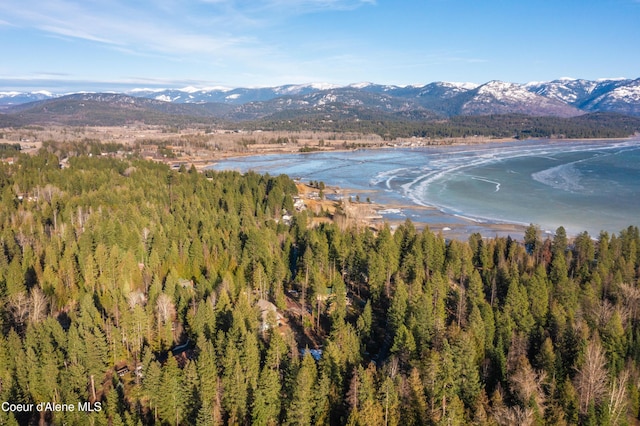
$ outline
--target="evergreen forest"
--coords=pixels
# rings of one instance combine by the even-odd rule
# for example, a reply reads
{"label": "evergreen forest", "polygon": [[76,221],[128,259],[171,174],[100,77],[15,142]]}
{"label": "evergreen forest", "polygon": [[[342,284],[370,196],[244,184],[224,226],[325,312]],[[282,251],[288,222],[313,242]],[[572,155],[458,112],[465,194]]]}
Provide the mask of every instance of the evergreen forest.
{"label": "evergreen forest", "polygon": [[640,118],[613,113],[592,113],[570,118],[529,116],[520,114],[506,114],[467,116],[455,116],[447,119],[401,114],[392,115],[359,114],[352,118],[354,112],[349,109],[336,107],[329,119],[325,113],[315,112],[306,115],[291,111],[273,115],[256,122],[245,122],[243,127],[254,130],[263,129],[287,131],[314,130],[320,131],[351,132],[366,134],[376,134],[387,140],[416,137],[437,139],[446,138],[462,138],[481,135],[486,137],[526,139],[531,138],[566,138],[570,139],[591,138],[625,138],[640,132]]}
{"label": "evergreen forest", "polygon": [[[584,233],[570,239],[562,227],[545,240],[532,224],[522,241],[473,235],[467,241],[447,240],[428,229],[418,230],[409,220],[396,228],[346,227],[330,222],[312,226],[311,213],[294,209],[297,187],[289,177],[180,169],[135,158],[121,159],[84,155],[71,157],[63,169],[57,156],[45,149],[36,155],[16,154],[13,164],[0,163],[0,330],[0,424],[107,425],[323,424],[374,425],[636,425],[640,410],[640,234],[637,227],[593,236]],[[58,403],[62,409],[16,411],[8,405]]]}

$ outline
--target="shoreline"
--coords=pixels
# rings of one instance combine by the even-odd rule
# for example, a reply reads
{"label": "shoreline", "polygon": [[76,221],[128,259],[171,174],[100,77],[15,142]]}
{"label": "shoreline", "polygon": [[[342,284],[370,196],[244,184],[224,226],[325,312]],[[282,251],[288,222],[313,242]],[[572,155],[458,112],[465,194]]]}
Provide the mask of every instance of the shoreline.
{"label": "shoreline", "polygon": [[[512,222],[482,217],[474,217],[458,211],[449,211],[444,207],[431,204],[416,204],[408,200],[397,202],[387,202],[374,199],[372,203],[356,202],[351,204],[370,211],[366,214],[361,213],[352,218],[365,225],[374,228],[379,227],[386,222],[392,229],[409,219],[418,230],[426,227],[448,239],[466,240],[474,233],[480,233],[483,238],[490,238],[510,236],[515,239],[522,240],[526,229],[531,223]],[[580,143],[596,141],[614,144],[621,142],[639,140],[636,137],[603,139],[590,138],[580,139],[531,139],[523,141],[513,139],[505,140],[475,140],[475,143],[452,143],[435,145],[411,146],[402,145],[390,146],[377,146],[359,147],[357,149],[323,150],[314,151],[317,153],[328,152],[350,152],[362,150],[377,151],[381,149],[442,148],[446,146],[471,146],[526,142],[533,143],[540,141],[547,143]],[[354,199],[359,194],[361,198],[367,197],[367,193],[379,193],[377,189],[352,188],[336,185],[326,186],[325,195],[330,188],[333,194],[341,194],[345,199],[351,195]],[[289,154],[306,154],[303,152],[280,151],[267,153],[249,152],[238,155],[225,156],[205,165],[204,168],[213,168],[222,161],[267,155]],[[554,234],[556,230],[538,225],[540,230],[540,235],[543,239]],[[301,183],[294,175],[289,174],[296,182]],[[565,224],[565,229],[571,224]]]}
{"label": "shoreline", "polygon": [[[24,153],[33,153],[39,149],[44,141],[71,141],[94,140],[104,143],[119,143],[131,149],[101,154],[123,159],[135,149],[141,158],[166,164],[174,170],[193,165],[199,171],[214,168],[219,162],[256,157],[288,155],[294,157],[306,154],[322,154],[388,150],[420,150],[491,146],[499,148],[503,144],[519,145],[529,143],[581,143],[600,142],[613,145],[620,142],[640,140],[640,134],[619,138],[537,138],[521,139],[478,136],[447,138],[399,138],[392,141],[384,141],[379,135],[352,133],[301,131],[248,131],[216,130],[210,133],[197,129],[169,131],[162,126],[86,126],[69,133],[66,126],[51,125],[40,128],[26,129],[11,129],[5,135],[5,141],[20,143]],[[378,209],[368,219],[374,226],[386,220],[391,226],[396,226],[409,218],[418,229],[428,226],[433,230],[441,232],[447,237],[467,238],[472,232],[479,232],[485,237],[501,235],[521,236],[528,225],[481,217],[468,216],[463,212],[444,206],[418,204],[409,200],[397,199],[390,203],[379,203]],[[368,190],[349,188],[347,183],[340,191],[364,194]],[[555,230],[548,227],[540,230],[545,235],[552,235]],[[173,155],[161,155],[160,146]],[[287,173],[290,177],[295,178],[295,174]]]}
{"label": "shoreline", "polygon": [[[316,189],[299,180],[295,180],[299,196],[305,204],[306,209],[318,214],[326,212],[331,215],[330,221],[345,226],[362,226],[377,230],[387,224],[392,231],[409,219],[417,230],[422,230],[427,228],[446,239],[453,239],[465,241],[474,233],[480,233],[483,239],[509,236],[517,240],[523,240],[525,231],[529,225],[507,222],[475,219],[457,214],[448,213],[435,206],[430,206],[400,203],[387,203],[360,201],[353,201],[350,194],[372,192],[376,190],[365,191],[332,185],[325,186],[325,199],[319,200]],[[326,216],[321,216],[312,221],[313,226],[327,221]],[[337,199],[327,199],[326,195],[341,197]],[[411,214],[419,211],[419,215]]]}
{"label": "shoreline", "polygon": [[257,150],[241,152],[235,151],[221,151],[219,156],[207,158],[200,158],[192,162],[198,170],[203,170],[214,166],[221,161],[268,155],[284,154],[289,155],[301,155],[323,153],[340,153],[364,150],[370,150],[374,151],[383,150],[426,148],[434,148],[487,145],[494,144],[521,143],[535,141],[545,141],[551,143],[559,143],[566,142],[570,143],[603,141],[614,142],[637,140],[639,135],[635,135],[622,138],[531,138],[527,139],[505,138],[474,137],[462,138],[434,139],[425,144],[409,139],[400,139],[398,143],[384,142],[371,142],[367,143],[359,142],[363,145],[351,148],[337,148],[331,145],[304,152],[299,150],[305,146],[295,149],[280,147],[275,147],[270,144],[258,144]]}
{"label": "shoreline", "polygon": [[[496,143],[498,144],[518,142],[522,141],[514,138],[494,138],[482,136],[434,139],[424,138],[402,138],[393,142],[374,139],[360,139],[350,140],[349,147],[327,144],[322,147],[314,146],[308,151],[300,151],[309,146],[306,142],[302,145],[298,144],[293,148],[289,146],[279,146],[271,144],[262,144],[250,145],[255,149],[240,152],[236,151],[219,151],[215,158],[202,158],[197,160],[199,164],[194,164],[199,169],[205,169],[213,166],[222,161],[267,155],[292,154],[301,155],[323,153],[336,153],[351,152],[363,150],[370,150],[374,151],[383,150],[426,148],[440,148],[450,146],[472,146]],[[547,139],[535,139],[528,140],[549,140]]]}

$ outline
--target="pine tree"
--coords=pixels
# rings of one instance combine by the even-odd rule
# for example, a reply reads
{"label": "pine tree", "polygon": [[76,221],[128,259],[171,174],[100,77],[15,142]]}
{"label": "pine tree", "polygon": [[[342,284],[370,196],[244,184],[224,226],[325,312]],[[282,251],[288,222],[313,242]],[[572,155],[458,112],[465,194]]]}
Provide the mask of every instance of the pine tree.
{"label": "pine tree", "polygon": [[221,382],[223,391],[222,396],[222,404],[227,414],[229,423],[243,423],[247,408],[248,389],[240,359],[240,353],[233,342],[227,346],[225,357],[222,361],[223,371]]}
{"label": "pine tree", "polygon": [[405,417],[409,424],[419,424],[427,418],[428,414],[428,407],[421,376],[417,368],[413,367],[407,379],[409,398],[409,405],[410,413]]}
{"label": "pine tree", "polygon": [[477,349],[470,335],[466,333],[461,333],[458,339],[455,340],[452,349],[455,370],[456,384],[460,398],[467,408],[471,409],[475,406],[481,392],[481,385],[479,371],[476,361],[477,355]]}
{"label": "pine tree", "polygon": [[314,394],[317,378],[317,371],[315,361],[308,352],[304,357],[296,377],[296,381],[294,386],[291,403],[287,411],[287,424],[294,425],[307,425],[312,424],[314,409]]}
{"label": "pine tree", "polygon": [[524,239],[525,248],[529,254],[535,254],[539,248],[541,243],[539,238],[540,228],[534,224],[530,224],[525,230]]}
{"label": "pine tree", "polygon": [[405,320],[408,303],[408,295],[406,286],[402,280],[398,280],[396,287],[396,290],[391,301],[391,305],[388,310],[388,320],[391,335],[396,335],[401,326],[405,325]]}
{"label": "pine tree", "polygon": [[151,361],[144,370],[143,393],[146,397],[153,415],[154,421],[157,421],[159,417],[160,406],[163,402],[163,374],[160,365],[157,361]]}
{"label": "pine tree", "polygon": [[158,411],[160,418],[166,423],[178,425],[185,420],[187,413],[187,398],[188,396],[183,372],[179,367],[175,358],[171,354],[162,370],[161,389],[162,389],[159,400]]}
{"label": "pine tree", "polygon": [[252,410],[252,423],[258,425],[276,425],[280,423],[279,419],[281,408],[281,395],[280,397],[281,388],[280,377],[277,370],[265,366],[261,372],[257,387]]}

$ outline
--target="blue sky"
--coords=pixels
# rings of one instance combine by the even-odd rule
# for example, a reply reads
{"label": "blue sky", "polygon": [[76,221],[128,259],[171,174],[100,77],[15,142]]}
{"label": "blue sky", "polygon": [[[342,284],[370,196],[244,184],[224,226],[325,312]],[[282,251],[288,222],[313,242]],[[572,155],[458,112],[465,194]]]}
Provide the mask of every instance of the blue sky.
{"label": "blue sky", "polygon": [[507,0],[126,0],[1,0],[0,5],[0,90],[91,90],[142,87],[255,87],[320,82],[342,85],[366,81],[384,84],[423,84],[435,81],[485,82],[494,79],[519,83],[569,77],[591,79],[610,77],[640,78],[640,0]]}

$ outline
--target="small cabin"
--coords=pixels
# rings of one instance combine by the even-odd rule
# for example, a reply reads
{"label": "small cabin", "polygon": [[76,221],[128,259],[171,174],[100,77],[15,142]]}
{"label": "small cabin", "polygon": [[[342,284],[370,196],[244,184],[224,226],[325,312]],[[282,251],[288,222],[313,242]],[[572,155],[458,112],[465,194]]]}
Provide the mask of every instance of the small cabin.
{"label": "small cabin", "polygon": [[282,315],[278,312],[277,307],[272,303],[264,299],[260,299],[257,303],[258,308],[260,312],[261,318],[261,331],[266,331],[270,328],[269,321],[269,314],[272,312],[276,321],[276,324],[278,327],[283,319]]}
{"label": "small cabin", "polygon": [[126,363],[122,363],[117,365],[116,364],[115,369],[116,373],[119,377],[123,377],[131,371]]}

